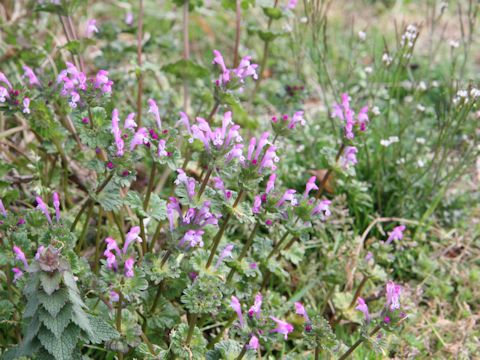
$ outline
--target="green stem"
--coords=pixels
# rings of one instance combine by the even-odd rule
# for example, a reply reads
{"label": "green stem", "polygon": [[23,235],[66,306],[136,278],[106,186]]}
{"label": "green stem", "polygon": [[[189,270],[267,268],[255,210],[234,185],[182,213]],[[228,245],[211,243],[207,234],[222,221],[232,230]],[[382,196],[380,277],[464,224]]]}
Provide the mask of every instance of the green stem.
{"label": "green stem", "polygon": [[318,345],[315,349],[314,358],[316,360],[320,359],[319,358],[320,351],[320,347]]}
{"label": "green stem", "polygon": [[154,301],[150,309],[150,314],[153,314],[158,304],[161,294],[161,293],[163,289],[163,281],[161,281],[158,285],[156,294],[154,300]]}
{"label": "green stem", "polygon": [[94,273],[98,275],[99,265],[100,252],[101,232],[102,218],[103,212],[102,208],[100,206],[98,216],[96,233],[95,246],[94,268]]}
{"label": "green stem", "polygon": [[[223,222],[221,227],[217,233],[213,241],[213,244],[209,258],[206,265],[206,269],[208,269],[211,265],[213,261],[216,251],[225,231],[226,228],[231,217],[232,213],[230,211]],[[233,211],[235,210],[242,198],[245,190],[241,189],[233,205]]]}
{"label": "green stem", "polygon": [[245,343],[238,357],[237,356],[237,360],[241,360],[244,356],[246,354],[247,348],[247,343]]}
{"label": "green stem", "polygon": [[214,168],[209,168],[203,180],[199,191],[197,195],[198,197],[199,200],[204,191],[212,173],[213,169]]}
{"label": "green stem", "polygon": [[193,336],[194,331],[197,320],[197,318],[198,318],[196,314],[191,314],[190,316],[190,320],[189,329],[186,341],[186,344],[189,345]]}
{"label": "green stem", "polygon": [[285,233],[279,241],[273,248],[267,257],[267,261],[268,260],[279,250],[281,246],[285,241],[290,232],[286,231]]}
{"label": "green stem", "polygon": [[154,185],[157,166],[155,162],[153,162],[153,163],[150,175],[148,187],[147,191],[143,205],[144,210],[146,211],[148,207],[151,195]]}
{"label": "green stem", "polygon": [[[257,221],[254,227],[251,232],[249,237],[247,241],[243,247],[241,252],[237,260],[239,262],[244,258],[252,244],[256,233],[260,225],[260,221]],[[232,268],[229,273],[226,280],[227,285],[232,280],[234,273],[235,275],[236,269]]]}
{"label": "green stem", "polygon": [[[350,347],[339,359],[340,360],[344,360],[361,344],[364,340],[364,338],[361,338]],[[378,324],[372,331],[369,335],[372,336],[380,330],[381,328]]]}
{"label": "green stem", "polygon": [[142,62],[142,50],[143,28],[143,0],[139,0],[138,26],[137,29],[137,62],[138,66],[137,81],[138,81],[137,86],[137,122],[139,129],[142,125],[142,103],[143,85]]}
{"label": "green stem", "polygon": [[[116,328],[117,330],[121,335],[122,313],[123,294],[121,290],[118,290],[119,298],[117,307],[116,312]],[[120,350],[118,353],[119,360],[123,360],[123,354]]]}
{"label": "green stem", "polygon": [[360,295],[366,283],[369,278],[366,276],[364,276],[355,293],[351,303],[350,304],[349,308],[352,309],[355,305],[356,301]]}
{"label": "green stem", "polygon": [[91,202],[87,212],[86,219],[85,223],[83,228],[79,239],[77,245],[76,250],[77,252],[81,251],[86,235],[88,228],[88,227],[93,210],[94,204],[95,203]]}

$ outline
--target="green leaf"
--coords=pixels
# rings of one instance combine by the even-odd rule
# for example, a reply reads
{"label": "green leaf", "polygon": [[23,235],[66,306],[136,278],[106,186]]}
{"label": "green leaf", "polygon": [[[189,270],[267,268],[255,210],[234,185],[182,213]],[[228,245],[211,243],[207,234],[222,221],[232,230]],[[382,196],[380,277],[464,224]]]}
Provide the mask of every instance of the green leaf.
{"label": "green leaf", "polygon": [[151,195],[149,207],[149,215],[155,219],[155,220],[160,221],[166,219],[166,206],[167,202],[159,197],[158,194],[153,193]]}
{"label": "green leaf", "polygon": [[88,316],[90,323],[91,327],[93,330],[93,336],[89,339],[92,343],[96,344],[111,340],[116,339],[120,337],[120,335],[117,330],[116,330],[102,319],[91,315]]}
{"label": "green leaf", "polygon": [[96,199],[100,204],[105,211],[116,211],[120,209],[123,203],[120,193],[119,188],[114,185],[111,182],[100,194],[96,196]]}
{"label": "green leaf", "polygon": [[40,303],[39,302],[37,294],[33,294],[28,296],[27,304],[26,305],[24,309],[23,318],[28,318],[34,316],[34,315],[38,308]]}
{"label": "green leaf", "polygon": [[197,64],[190,60],[186,59],[182,59],[174,63],[168,64],[162,67],[162,70],[175,76],[182,79],[192,80],[196,80],[198,78],[204,78],[208,77],[210,73],[209,70],[202,66]]}
{"label": "green leaf", "polygon": [[69,297],[65,289],[61,289],[50,295],[51,296],[39,291],[38,298],[42,306],[49,312],[51,316],[55,317],[65,305],[67,302]]}
{"label": "green leaf", "polygon": [[76,305],[74,305],[72,311],[73,309],[72,316],[72,321],[77,325],[86,333],[89,338],[93,338],[93,330],[90,323],[87,313],[80,307]]}
{"label": "green leaf", "polygon": [[76,346],[80,332],[79,328],[73,324],[70,324],[65,330],[60,338],[56,338],[52,332],[45,327],[42,327],[38,335],[38,338],[43,346],[50,354],[54,356],[56,360],[71,360],[73,351]]}
{"label": "green leaf", "polygon": [[43,325],[49,330],[53,333],[56,338],[60,338],[63,332],[68,325],[71,321],[72,313],[72,305],[68,304],[63,307],[59,313],[55,316],[51,316],[47,311],[40,307],[39,314],[39,318]]}
{"label": "green leaf", "polygon": [[60,272],[56,271],[58,272],[50,273],[42,272],[40,275],[40,281],[43,288],[43,289],[47,295],[51,295],[52,293],[60,288],[60,282],[62,277]]}
{"label": "green leaf", "polygon": [[264,7],[262,8],[265,15],[271,19],[274,20],[280,19],[282,17],[282,13],[281,9],[277,8],[269,7]]}

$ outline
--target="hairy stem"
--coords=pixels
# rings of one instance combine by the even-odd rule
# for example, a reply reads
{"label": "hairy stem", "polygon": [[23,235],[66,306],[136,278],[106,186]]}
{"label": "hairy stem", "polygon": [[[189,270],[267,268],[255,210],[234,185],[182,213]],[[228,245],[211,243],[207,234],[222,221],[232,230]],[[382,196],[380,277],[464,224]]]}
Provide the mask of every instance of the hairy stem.
{"label": "hairy stem", "polygon": [[[260,221],[257,221],[254,227],[251,232],[249,237],[247,241],[243,247],[241,252],[237,260],[239,262],[244,258],[252,244],[256,233],[260,225]],[[236,268],[232,268],[229,273],[226,280],[226,283],[230,283],[236,271]]]}
{"label": "hairy stem", "polygon": [[[350,347],[339,359],[339,360],[343,360],[349,357],[349,356],[364,340],[365,339],[361,338]],[[372,336],[380,330],[381,328],[378,324],[372,331],[369,335]]]}
{"label": "hairy stem", "polygon": [[186,344],[189,345],[193,336],[194,331],[195,327],[198,317],[196,314],[191,314],[190,316],[190,320],[189,329],[186,341]]}
{"label": "hairy stem", "polygon": [[[117,330],[121,335],[122,313],[123,294],[121,290],[118,290],[119,298],[116,311],[116,328]],[[120,350],[118,353],[119,360],[123,360],[123,354]]]}
{"label": "hairy stem", "polygon": [[143,6],[143,0],[139,0],[139,12],[138,16],[137,37],[137,64],[138,68],[137,77],[137,122],[139,129],[142,125],[142,102],[143,84],[142,61],[142,50],[143,28],[143,15],[144,11]]}
{"label": "hairy stem", "polygon": [[239,64],[239,47],[240,43],[241,27],[241,0],[236,0],[236,24],[235,45],[234,49],[233,68],[237,68]]}

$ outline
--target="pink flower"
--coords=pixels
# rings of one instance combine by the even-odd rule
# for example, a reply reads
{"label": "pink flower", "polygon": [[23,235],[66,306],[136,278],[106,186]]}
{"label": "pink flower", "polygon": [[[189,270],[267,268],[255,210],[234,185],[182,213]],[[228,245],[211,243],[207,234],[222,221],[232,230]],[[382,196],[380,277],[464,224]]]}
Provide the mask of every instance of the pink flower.
{"label": "pink flower", "polygon": [[[184,125],[187,130],[188,134],[192,135],[191,127],[190,126],[190,122],[188,117],[184,112],[180,112],[180,118],[176,123],[177,127],[179,125]],[[193,137],[192,140],[191,142],[193,142]]]}
{"label": "pink flower", "polygon": [[257,195],[254,199],[254,203],[252,209],[253,214],[257,214],[260,213],[261,209],[262,202],[261,197],[262,196]]}
{"label": "pink flower", "polygon": [[314,216],[320,214],[321,221],[327,218],[331,215],[331,212],[329,206],[332,202],[329,200],[323,200],[318,203],[318,204],[312,211],[311,215]]}
{"label": "pink flower", "polygon": [[231,259],[232,255],[232,251],[234,247],[234,245],[233,244],[229,244],[225,246],[225,247],[220,254],[220,255],[215,266],[215,269],[217,269],[225,258],[230,257]]}
{"label": "pink flower", "polygon": [[294,197],[294,195],[296,192],[296,190],[292,189],[287,189],[275,206],[278,208],[282,206],[285,202],[290,201],[291,205],[296,205],[296,201]]}
{"label": "pink flower", "polygon": [[10,97],[9,93],[8,95],[8,90],[4,87],[0,86],[0,103],[3,103],[7,100],[5,99]]}
{"label": "pink flower", "polygon": [[109,80],[108,75],[108,71],[104,70],[99,70],[97,74],[96,75],[94,82],[94,86],[96,89],[100,88],[102,92],[106,94],[111,93],[112,89],[113,81]]}
{"label": "pink flower", "polygon": [[139,236],[140,232],[140,227],[138,226],[133,226],[129,231],[126,236],[124,245],[123,249],[123,253],[126,254],[127,251],[130,244],[136,240],[140,243],[142,242],[142,238]]}
{"label": "pink flower", "polygon": [[192,178],[187,176],[185,172],[181,169],[177,169],[178,174],[177,179],[173,182],[177,185],[183,184],[185,186],[189,199],[191,200],[194,198],[195,194],[195,189],[196,183],[195,179]]}
{"label": "pink flower", "polygon": [[125,268],[125,274],[124,272],[125,277],[130,278],[134,277],[134,273],[133,268],[135,261],[133,258],[128,258],[125,262],[124,266]]}
{"label": "pink flower", "polygon": [[25,114],[30,114],[30,107],[29,109],[30,103],[30,99],[27,97],[26,96],[23,100],[23,107],[24,107],[22,112]]}
{"label": "pink flower", "polygon": [[149,107],[149,111],[147,112],[153,114],[154,117],[156,121],[158,129],[160,130],[162,128],[161,117],[160,119],[159,109],[155,101],[156,100],[150,99],[148,101]]}
{"label": "pink flower", "polygon": [[133,130],[134,131],[137,126],[137,124],[135,121],[135,116],[136,114],[132,112],[133,113],[129,113],[125,121],[124,128],[125,129]]}
{"label": "pink flower", "polygon": [[9,87],[7,88],[12,89],[12,86],[8,79],[3,72],[0,72],[0,82],[6,83],[5,84]]}
{"label": "pink flower", "polygon": [[40,85],[40,83],[33,70],[29,67],[25,65],[23,66],[24,74],[22,75],[22,79],[23,78],[27,77],[31,86],[36,85]]}
{"label": "pink flower", "polygon": [[300,315],[304,318],[306,322],[310,322],[310,320],[306,311],[303,305],[299,302],[295,302],[296,314]]}
{"label": "pink flower", "polygon": [[400,285],[396,285],[393,281],[388,281],[386,285],[386,307],[393,311],[400,308],[400,301],[401,287]]}
{"label": "pink flower", "polygon": [[272,174],[271,174],[268,181],[267,180],[266,190],[266,194],[268,194],[273,190],[275,186],[276,174],[274,173]]}
{"label": "pink flower", "polygon": [[353,129],[355,125],[359,125],[360,131],[365,131],[367,122],[369,121],[368,116],[368,106],[361,108],[356,121],[354,111],[350,107],[350,102],[348,94],[344,93],[342,96],[342,105],[334,104],[332,113],[332,117],[341,119],[341,120],[345,121],[345,134],[346,138],[351,140],[354,138],[354,134]]}
{"label": "pink flower", "polygon": [[1,199],[0,200],[0,210],[2,214],[5,218],[7,217],[7,213],[3,203]]}
{"label": "pink flower", "polygon": [[123,142],[121,131],[119,127],[119,114],[117,109],[113,109],[112,114],[112,133],[113,133],[117,149],[117,156],[123,156],[124,154],[124,140]]}
{"label": "pink flower", "polygon": [[56,221],[59,222],[60,220],[60,203],[59,194],[56,192],[54,192],[52,197],[53,199],[53,203],[55,210],[56,217]]}
{"label": "pink flower", "polygon": [[133,151],[138,145],[147,144],[148,142],[148,131],[145,127],[141,127],[143,128],[138,129],[136,133],[134,135],[130,143],[130,150]]}
{"label": "pink flower", "polygon": [[165,157],[169,155],[168,151],[166,151],[166,141],[164,139],[160,139],[158,145],[158,156],[161,157]]}
{"label": "pink flower", "polygon": [[44,214],[47,219],[47,220],[51,225],[53,224],[49,213],[46,205],[40,197],[36,197],[37,207],[37,209],[41,210]]}
{"label": "pink flower", "polygon": [[259,345],[259,341],[257,337],[253,335],[252,336],[247,346],[248,349],[257,350]]}
{"label": "pink flower", "polygon": [[261,307],[263,300],[261,293],[258,293],[255,297],[254,305],[249,309],[248,314],[252,318],[254,314],[258,319],[260,317],[261,311]]}
{"label": "pink flower", "polygon": [[132,13],[130,12],[129,12],[125,14],[125,18],[124,21],[126,25],[131,26],[133,24],[134,18]]}
{"label": "pink flower", "polygon": [[14,274],[13,282],[15,283],[16,282],[23,276],[23,272],[18,268],[14,267],[13,269],[12,267],[12,271]]}
{"label": "pink flower", "polygon": [[363,298],[359,297],[358,296],[357,303],[358,304],[357,307],[355,309],[360,311],[364,314],[366,322],[368,323],[370,322],[370,318],[369,311],[368,307]]}
{"label": "pink flower", "polygon": [[230,305],[232,309],[236,312],[240,322],[241,327],[243,327],[244,323],[243,316],[241,308],[241,305],[237,297],[233,296],[231,298],[231,303]]}
{"label": "pink flower", "polygon": [[342,167],[347,168],[351,166],[353,166],[358,162],[356,156],[358,152],[357,148],[354,146],[347,146],[344,151],[341,161],[341,163]]}
{"label": "pink flower", "polygon": [[311,176],[313,177],[310,177],[306,185],[306,189],[304,193],[304,199],[306,199],[309,195],[309,193],[313,190],[317,190],[319,189],[317,185],[315,184],[316,178],[316,176]]}
{"label": "pink flower", "polygon": [[119,300],[119,294],[116,292],[112,290],[111,292],[110,290],[110,301],[113,302],[118,302]]}
{"label": "pink flower", "polygon": [[41,255],[44,251],[45,250],[45,246],[44,245],[40,245],[38,248],[34,258],[36,259],[34,260],[39,260]]}
{"label": "pink flower", "polygon": [[104,253],[105,257],[106,255],[107,264],[107,268],[112,270],[117,271],[118,267],[117,261],[116,260],[116,256],[111,252],[106,250]]}
{"label": "pink flower", "polygon": [[214,184],[214,187],[215,189],[223,192],[224,198],[226,200],[228,200],[227,192],[223,181],[220,177],[213,177],[212,180]]}
{"label": "pink flower", "polygon": [[106,237],[105,241],[107,244],[106,251],[105,249],[104,255],[108,257],[107,253],[111,252],[113,249],[120,257],[121,255],[121,253],[117,243],[116,240],[110,237]]}
{"label": "pink flower", "polygon": [[219,65],[222,71],[222,73],[218,81],[219,81],[220,84],[224,85],[230,81],[230,72],[227,68],[224,61],[222,54],[217,50],[213,50],[214,56],[212,63],[215,64]]}
{"label": "pink flower", "polygon": [[301,125],[305,125],[305,121],[303,117],[304,112],[302,111],[298,111],[296,112],[295,112],[290,121],[288,125],[289,130],[290,129],[294,129],[297,123],[300,123]]}
{"label": "pink flower", "polygon": [[386,242],[386,244],[390,244],[393,241],[401,240],[403,237],[403,232],[404,232],[406,228],[404,225],[402,225],[395,227],[392,231],[388,233],[389,236]]}
{"label": "pink flower", "polygon": [[182,238],[179,243],[179,246],[182,247],[186,244],[187,244],[187,248],[202,247],[204,246],[204,244],[202,236],[205,232],[202,230],[188,230]]}
{"label": "pink flower", "polygon": [[284,335],[284,339],[287,340],[288,338],[288,334],[292,332],[294,328],[292,325],[286,322],[272,316],[269,317],[278,325],[270,332],[276,332],[280,334]]}
{"label": "pink flower", "polygon": [[360,130],[361,131],[363,132],[366,131],[366,127],[368,122],[369,122],[368,113],[368,106],[363,106],[365,107],[362,107],[357,117],[358,122]]}
{"label": "pink flower", "polygon": [[287,9],[288,7],[291,11],[292,10],[296,7],[298,0],[288,0],[288,2]]}
{"label": "pink flower", "polygon": [[25,255],[22,250],[18,246],[14,246],[13,248],[13,252],[14,250],[16,260],[21,261],[23,264],[25,269],[29,268],[28,267],[28,263],[26,259]]}
{"label": "pink flower", "polygon": [[94,19],[90,19],[87,24],[86,37],[90,38],[91,37],[92,37],[94,33],[98,33],[99,31],[96,25],[96,20]]}
{"label": "pink flower", "polygon": [[249,77],[251,76],[254,80],[258,79],[258,75],[256,72],[256,70],[258,66],[257,64],[252,64],[250,60],[251,60],[251,56],[245,56],[240,62],[239,67],[238,65],[237,69],[233,69],[233,71],[239,79],[240,82],[243,83],[245,78]]}

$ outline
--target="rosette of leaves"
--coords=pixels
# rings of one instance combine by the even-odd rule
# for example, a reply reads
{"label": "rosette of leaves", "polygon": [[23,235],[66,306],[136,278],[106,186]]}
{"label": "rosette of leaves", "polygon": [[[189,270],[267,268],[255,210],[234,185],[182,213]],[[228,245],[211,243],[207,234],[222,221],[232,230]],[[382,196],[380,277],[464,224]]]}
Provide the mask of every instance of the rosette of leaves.
{"label": "rosette of leaves", "polygon": [[82,300],[69,264],[60,254],[60,251],[52,246],[49,246],[40,253],[38,259],[32,262],[28,269],[28,278],[23,293],[27,299],[23,315],[23,320],[25,324],[22,343],[5,354],[3,359],[15,359],[26,356],[44,360],[64,360],[81,359],[80,349],[82,345],[87,343],[98,344],[119,337],[118,332],[100,318],[91,315],[86,312],[86,306]]}
{"label": "rosette of leaves", "polygon": [[212,314],[217,313],[219,307],[221,306],[223,297],[221,280],[217,277],[208,275],[197,277],[193,283],[189,285],[187,289],[185,289],[180,301],[184,303],[189,312],[195,314]]}

